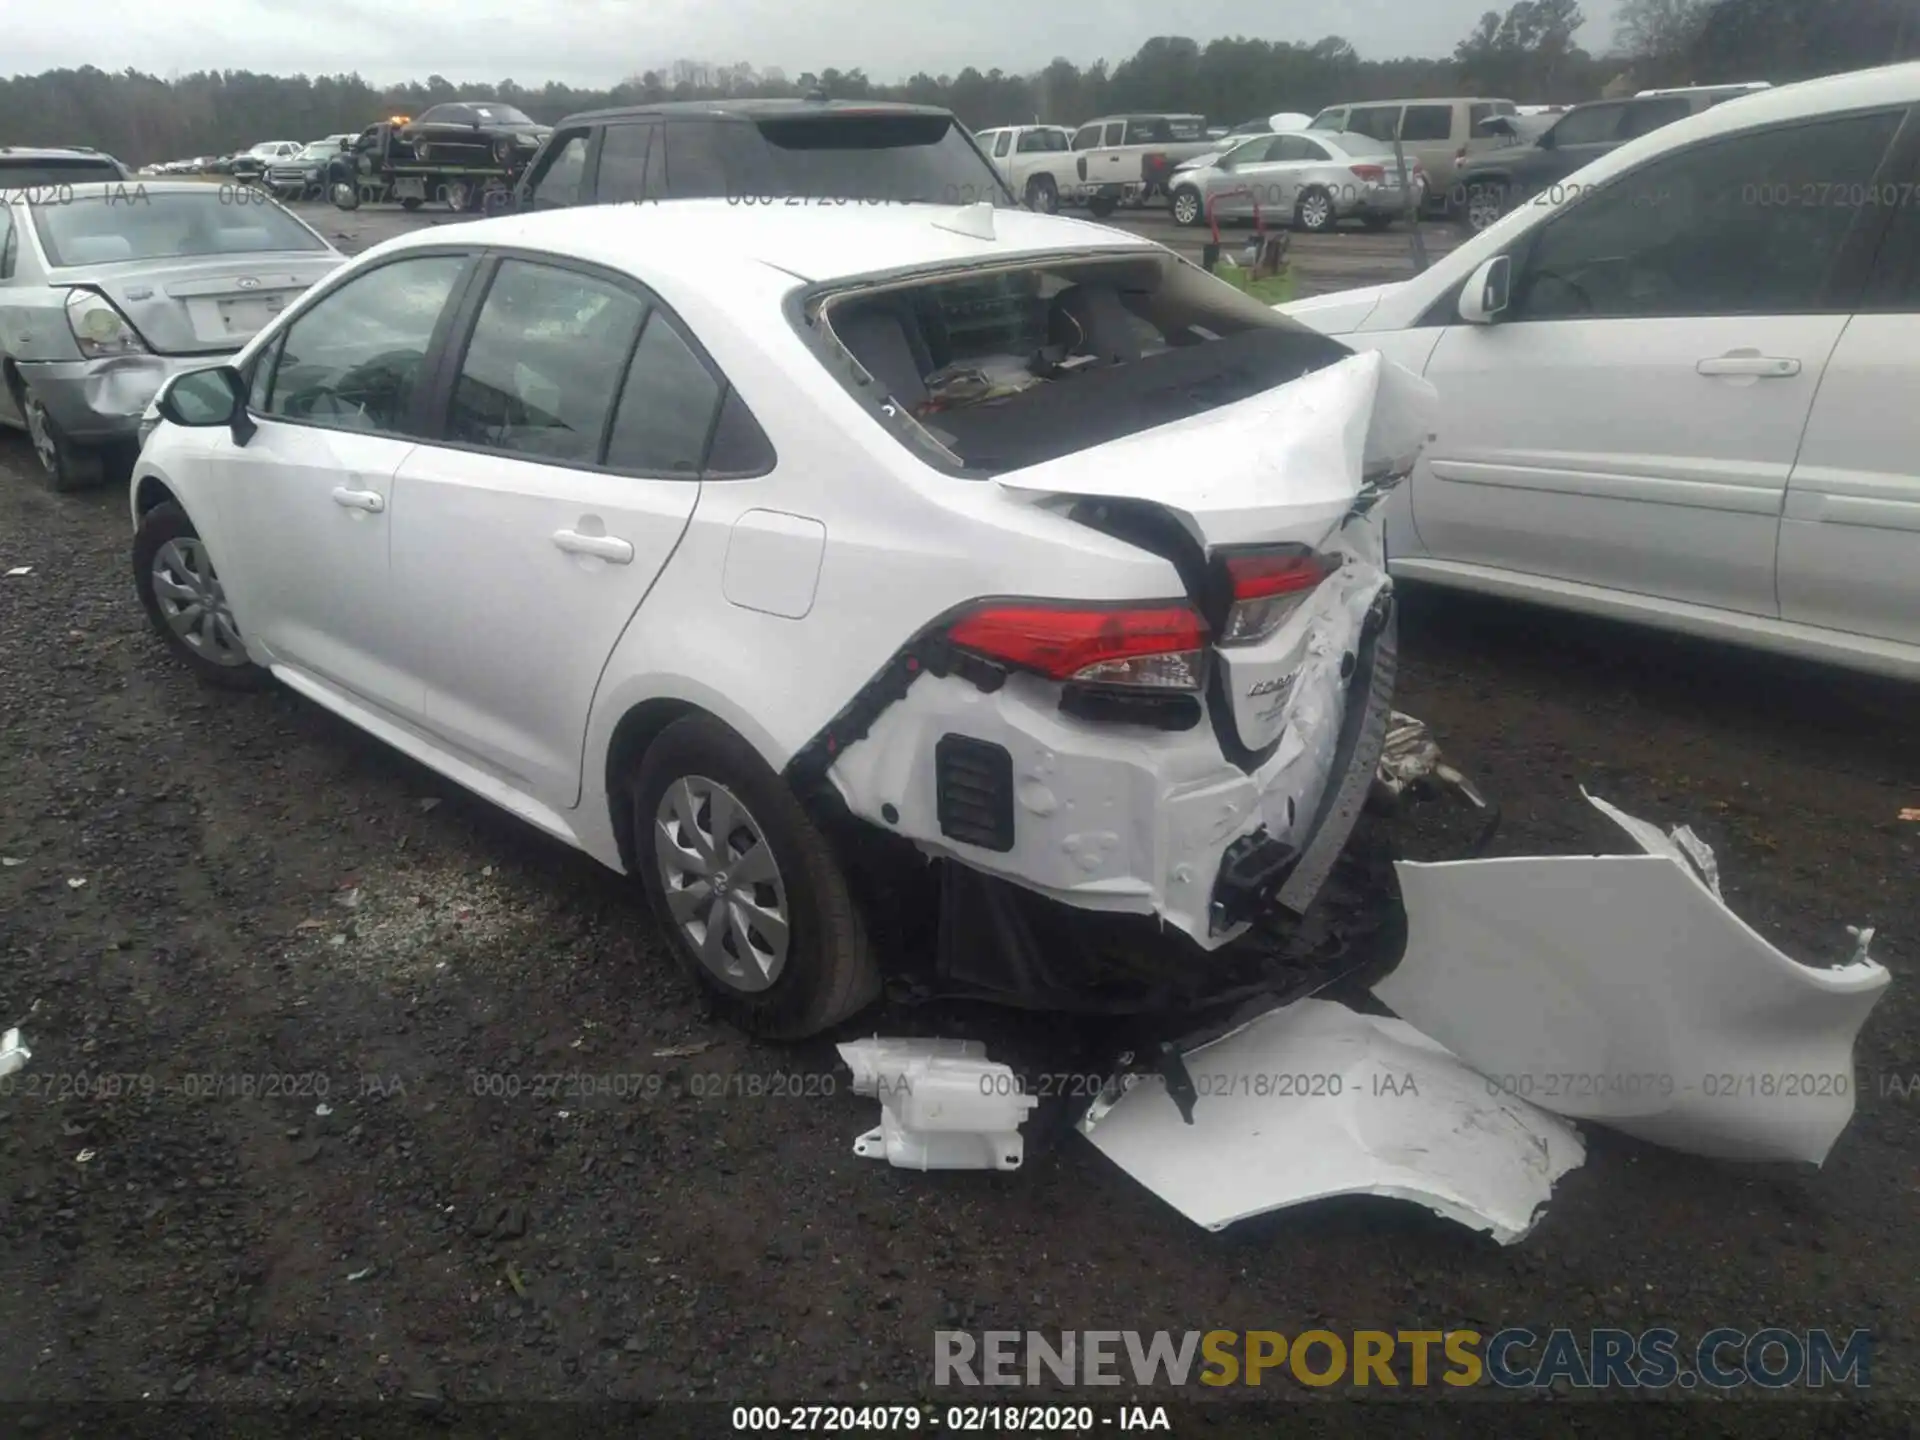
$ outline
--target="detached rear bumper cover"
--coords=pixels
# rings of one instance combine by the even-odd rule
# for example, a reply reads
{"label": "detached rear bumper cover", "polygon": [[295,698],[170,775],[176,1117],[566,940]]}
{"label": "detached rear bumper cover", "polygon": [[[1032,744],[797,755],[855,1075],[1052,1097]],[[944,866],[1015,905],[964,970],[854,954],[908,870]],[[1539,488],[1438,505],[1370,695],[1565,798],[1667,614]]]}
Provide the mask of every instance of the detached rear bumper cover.
{"label": "detached rear bumper cover", "polygon": [[1501,1091],[1568,1117],[1596,1121],[1657,1144],[1718,1158],[1822,1163],[1855,1108],[1853,1046],[1858,1033],[1891,978],[1884,968],[1861,955],[1829,968],[1808,967],[1788,957],[1735,916],[1719,898],[1710,852],[1684,827],[1670,836],[1594,800],[1649,852],[1632,856],[1498,859],[1398,866],[1411,938],[1400,966],[1374,989],[1380,1000],[1487,1076]]}
{"label": "detached rear bumper cover", "polygon": [[1109,1159],[1190,1219],[1211,1230],[1284,1207],[1340,1196],[1369,1195],[1413,1201],[1509,1245],[1531,1231],[1558,1178],[1584,1161],[1584,1146],[1572,1125],[1500,1092],[1442,1048],[1400,1020],[1358,1014],[1335,1003],[1304,999],[1184,1056],[1198,1096],[1190,1125],[1157,1078],[1142,1079],[1091,1108],[1079,1128]]}

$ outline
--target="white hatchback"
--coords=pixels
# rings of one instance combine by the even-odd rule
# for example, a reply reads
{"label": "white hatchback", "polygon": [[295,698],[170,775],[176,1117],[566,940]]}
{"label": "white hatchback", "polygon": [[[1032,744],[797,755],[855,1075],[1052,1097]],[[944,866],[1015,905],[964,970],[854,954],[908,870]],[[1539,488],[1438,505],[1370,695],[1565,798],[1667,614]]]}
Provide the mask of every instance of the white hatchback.
{"label": "white hatchback", "polygon": [[1413,477],[1386,508],[1393,574],[1696,633],[1893,675],[1920,679],[1920,189],[1920,65],[1908,64],[1755,92],[1625,145],[1522,206],[1410,282],[1305,300],[1283,310],[1357,348],[1377,350],[1430,380],[1442,401],[1439,424]]}
{"label": "white hatchback", "polygon": [[135,582],[160,636],[210,681],[284,684],[647,887],[685,962],[739,1025],[773,1037],[809,1035],[857,1010],[879,990],[848,846],[885,843],[1076,909],[1154,917],[1190,938],[1185,967],[1238,937],[1270,900],[1303,912],[1347,840],[1374,770],[1392,689],[1394,624],[1372,503],[1409,466],[1430,421],[1430,394],[1415,377],[1291,322],[1153,243],[1076,220],[983,208],[750,208],[693,200],[497,219],[390,240],[343,267],[226,365],[177,377],[160,396],[132,488]]}

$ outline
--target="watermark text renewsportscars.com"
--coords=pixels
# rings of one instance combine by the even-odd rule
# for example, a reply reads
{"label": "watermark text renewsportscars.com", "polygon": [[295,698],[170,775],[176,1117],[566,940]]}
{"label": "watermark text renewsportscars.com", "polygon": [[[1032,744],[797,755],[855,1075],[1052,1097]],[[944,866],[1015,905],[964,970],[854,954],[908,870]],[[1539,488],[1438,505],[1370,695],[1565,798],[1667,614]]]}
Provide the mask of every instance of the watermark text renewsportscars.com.
{"label": "watermark text renewsportscars.com", "polygon": [[1561,1385],[1579,1389],[1693,1391],[1869,1388],[1873,1337],[1865,1330],[1716,1327],[1689,1341],[1673,1329],[1507,1327],[1490,1333],[1474,1329],[1250,1331],[935,1331],[933,1384],[944,1387],[1100,1386],[1253,1387],[1290,1381],[1313,1387],[1402,1388],[1482,1386],[1526,1392]]}

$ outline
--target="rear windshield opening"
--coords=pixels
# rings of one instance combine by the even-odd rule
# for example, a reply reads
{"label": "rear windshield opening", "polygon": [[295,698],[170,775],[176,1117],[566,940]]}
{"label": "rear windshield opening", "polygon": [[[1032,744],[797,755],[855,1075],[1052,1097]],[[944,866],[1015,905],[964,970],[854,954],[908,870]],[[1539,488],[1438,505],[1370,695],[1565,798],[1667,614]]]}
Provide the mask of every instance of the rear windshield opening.
{"label": "rear windshield opening", "polygon": [[51,265],[70,266],[236,254],[323,250],[324,242],[273,203],[235,204],[223,199],[219,188],[207,185],[192,193],[159,193],[122,187],[101,196],[84,195],[56,203],[35,203],[32,208],[35,227]]}
{"label": "rear windshield opening", "polygon": [[834,339],[875,382],[853,388],[876,404],[889,398],[908,417],[893,424],[897,434],[948,464],[991,474],[1035,465],[1251,397],[1350,356],[1350,348],[1282,316],[1243,292],[1171,256],[1051,263],[842,296],[825,302],[825,319]]}
{"label": "rear windshield opening", "polygon": [[66,159],[21,161],[0,158],[0,191],[15,189],[34,189],[52,186],[116,181],[122,178],[122,173],[116,164],[109,160]]}
{"label": "rear windshield opening", "polygon": [[[890,114],[768,118],[751,125],[719,126],[734,152],[726,157],[730,194],[856,202],[960,204],[987,202],[1007,208],[1018,203],[958,124],[947,115]],[[669,184],[675,184],[671,149],[668,162]]]}

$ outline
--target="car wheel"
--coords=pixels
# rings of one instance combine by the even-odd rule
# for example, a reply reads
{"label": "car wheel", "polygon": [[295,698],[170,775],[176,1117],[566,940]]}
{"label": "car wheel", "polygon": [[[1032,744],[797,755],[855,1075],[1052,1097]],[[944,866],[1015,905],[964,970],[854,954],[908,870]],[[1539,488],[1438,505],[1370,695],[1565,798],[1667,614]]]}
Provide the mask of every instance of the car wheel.
{"label": "car wheel", "polygon": [[168,649],[204,681],[229,689],[258,689],[270,682],[269,672],[250,661],[207,546],[200,538],[182,508],[171,502],[158,505],[142,518],[133,543],[133,566],[137,592],[154,628]]}
{"label": "car wheel", "polygon": [[1198,191],[1191,187],[1182,187],[1174,192],[1171,204],[1172,217],[1177,224],[1189,227],[1199,225],[1205,218],[1205,207]]}
{"label": "car wheel", "polygon": [[419,197],[406,197],[401,199],[399,203],[404,211],[410,212],[418,210],[424,202]]}
{"label": "car wheel", "polygon": [[330,198],[335,206],[344,211],[358,210],[361,202],[360,186],[348,180],[337,180],[330,186]]}
{"label": "car wheel", "polygon": [[1030,179],[1026,188],[1025,200],[1029,208],[1035,212],[1047,214],[1057,213],[1059,206],[1059,198],[1056,184],[1050,176],[1040,175]]}
{"label": "car wheel", "polygon": [[650,899],[683,965],[712,997],[725,1018],[745,1032],[770,1039],[795,1040],[814,1035],[863,1008],[880,993],[880,978],[841,863],[788,786],[743,739],[711,717],[693,716],[674,722],[645,750],[631,787],[636,856]]}
{"label": "car wheel", "polygon": [[1096,219],[1104,219],[1113,214],[1117,207],[1117,201],[1110,197],[1095,196],[1090,198],[1087,203],[1090,212]]}
{"label": "car wheel", "polygon": [[1462,211],[1462,218],[1467,228],[1475,234],[1485,230],[1502,218],[1507,210],[1507,188],[1498,182],[1480,182],[1467,186]]}
{"label": "car wheel", "polygon": [[1295,223],[1298,228],[1309,233],[1323,233],[1333,229],[1337,218],[1331,193],[1320,187],[1312,187],[1305,191],[1298,200],[1295,211]]}
{"label": "car wheel", "polygon": [[57,492],[66,493],[96,487],[106,479],[105,457],[99,450],[77,444],[69,438],[38,396],[29,389],[25,392],[23,407],[27,430],[49,488]]}

